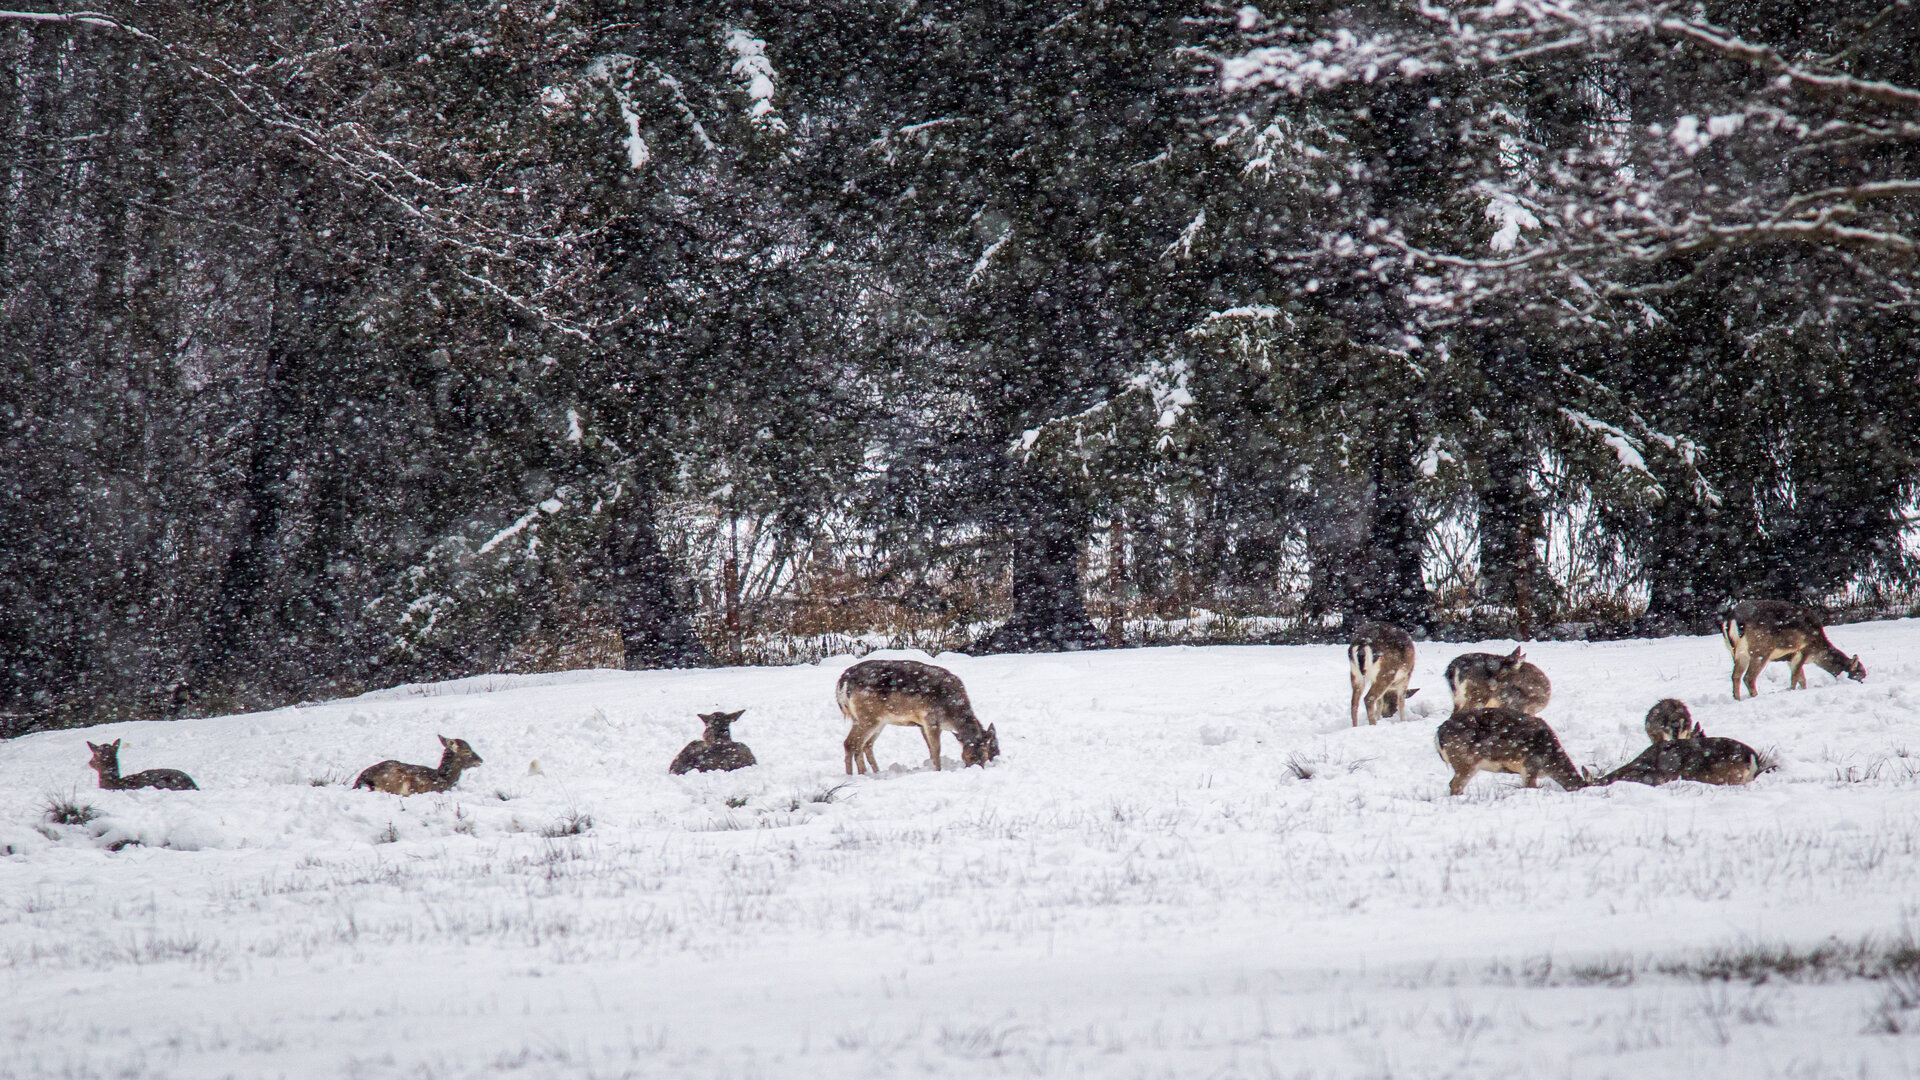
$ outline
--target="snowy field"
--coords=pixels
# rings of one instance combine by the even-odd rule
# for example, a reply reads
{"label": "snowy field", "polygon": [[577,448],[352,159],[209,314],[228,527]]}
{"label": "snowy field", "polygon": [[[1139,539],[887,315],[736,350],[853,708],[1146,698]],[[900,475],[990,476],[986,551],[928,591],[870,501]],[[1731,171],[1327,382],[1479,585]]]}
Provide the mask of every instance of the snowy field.
{"label": "snowy field", "polygon": [[[1456,799],[1431,741],[1446,706],[1443,666],[1466,646],[1421,644],[1411,721],[1350,729],[1345,657],[1337,647],[1208,647],[980,659],[946,656],[1005,750],[994,767],[934,774],[912,729],[890,728],[876,746],[881,775],[846,778],[832,686],[849,657],[796,668],[473,678],[252,715],[41,733],[0,746],[0,1077],[1386,1077],[1906,1077],[1920,1074],[1920,987],[1910,933],[1920,934],[1920,621],[1836,627],[1835,643],[1864,657],[1870,681],[1842,684],[1809,667],[1810,691],[1786,692],[1784,666],[1768,667],[1758,701],[1734,703],[1718,638],[1529,646],[1555,683],[1550,720],[1577,763],[1612,767],[1643,748],[1642,715],[1661,696],[1684,698],[1706,730],[1774,751],[1782,767],[1743,789],[1616,787],[1572,793],[1482,774]],[[375,760],[438,761],[437,733],[466,738],[487,761],[450,793],[400,799],[344,786]],[[747,710],[733,730],[762,763],[739,773],[669,777],[664,767],[713,708]],[[84,741],[123,738],[123,769],[185,768],[204,791],[96,791]],[[48,824],[48,798],[72,795],[100,812],[85,825]]]}

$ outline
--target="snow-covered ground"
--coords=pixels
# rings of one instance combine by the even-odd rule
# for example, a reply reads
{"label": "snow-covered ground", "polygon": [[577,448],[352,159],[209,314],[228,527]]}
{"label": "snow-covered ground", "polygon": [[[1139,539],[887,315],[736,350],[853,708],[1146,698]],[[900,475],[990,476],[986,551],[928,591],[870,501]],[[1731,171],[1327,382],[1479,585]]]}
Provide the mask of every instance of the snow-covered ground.
{"label": "snow-covered ground", "polygon": [[[1351,729],[1344,655],[1337,647],[1215,647],[996,658],[943,657],[999,732],[1005,756],[991,768],[931,773],[916,732],[893,727],[879,738],[879,776],[846,778],[832,686],[847,657],[808,667],[475,678],[254,715],[43,733],[0,744],[0,1006],[0,1077],[617,1077],[1064,1076],[1139,1077],[1896,1077],[1920,1074],[1920,979],[1876,978],[1920,929],[1920,621],[1839,626],[1831,636],[1870,669],[1864,685],[1809,670],[1810,691],[1787,693],[1783,666],[1768,668],[1758,701],[1731,701],[1727,652],[1716,638],[1529,646],[1556,686],[1546,715],[1577,762],[1612,766],[1641,749],[1644,711],[1663,695],[1685,699],[1707,731],[1773,750],[1783,767],[1744,789],[1621,786],[1571,793],[1484,774],[1452,799],[1431,736],[1447,705],[1441,670],[1465,646],[1421,645],[1412,721]],[[434,764],[438,733],[466,738],[487,761],[450,793],[401,799],[345,787],[362,767],[388,757]],[[664,768],[712,708],[747,710],[733,730],[762,763],[739,773],[670,777]],[[83,739],[123,738],[123,769],[185,768],[202,791],[95,791]],[[71,794],[100,812],[86,825],[49,825],[48,799]]]}

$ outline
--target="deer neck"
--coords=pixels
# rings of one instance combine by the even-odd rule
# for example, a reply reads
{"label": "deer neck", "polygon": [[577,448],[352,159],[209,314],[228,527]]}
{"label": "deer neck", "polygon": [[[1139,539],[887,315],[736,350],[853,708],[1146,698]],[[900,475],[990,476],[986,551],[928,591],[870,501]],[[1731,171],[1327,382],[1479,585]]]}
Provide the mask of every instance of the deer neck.
{"label": "deer neck", "polygon": [[447,781],[450,786],[457,781],[465,766],[452,751],[448,750],[443,753],[442,761],[435,771],[437,775]]}
{"label": "deer neck", "polygon": [[1583,776],[1567,754],[1562,749],[1554,757],[1543,772],[1567,790],[1575,790],[1589,786],[1589,781]]}
{"label": "deer neck", "polygon": [[970,746],[976,744],[985,738],[986,733],[984,728],[970,710],[956,709],[945,709],[943,717],[942,726],[953,732],[962,743]]}
{"label": "deer neck", "polygon": [[1806,655],[1807,661],[1837,677],[1848,671],[1852,661],[1829,643],[1822,633],[1810,646]]}
{"label": "deer neck", "polygon": [[93,763],[93,767],[99,775],[99,786],[104,789],[114,789],[123,785],[116,759],[105,763],[97,762]]}

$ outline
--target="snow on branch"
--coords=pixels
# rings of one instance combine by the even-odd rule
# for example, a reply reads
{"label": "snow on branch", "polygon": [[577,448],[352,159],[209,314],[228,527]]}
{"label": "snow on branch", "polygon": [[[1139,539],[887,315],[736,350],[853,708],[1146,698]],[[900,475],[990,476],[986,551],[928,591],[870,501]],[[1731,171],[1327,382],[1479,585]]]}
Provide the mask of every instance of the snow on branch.
{"label": "snow on branch", "polygon": [[788,125],[776,114],[774,103],[776,71],[766,53],[766,42],[755,37],[746,29],[730,28],[726,31],[725,44],[737,56],[729,71],[740,80],[742,90],[749,102],[747,113],[750,123],[755,127],[770,133],[784,134]]}

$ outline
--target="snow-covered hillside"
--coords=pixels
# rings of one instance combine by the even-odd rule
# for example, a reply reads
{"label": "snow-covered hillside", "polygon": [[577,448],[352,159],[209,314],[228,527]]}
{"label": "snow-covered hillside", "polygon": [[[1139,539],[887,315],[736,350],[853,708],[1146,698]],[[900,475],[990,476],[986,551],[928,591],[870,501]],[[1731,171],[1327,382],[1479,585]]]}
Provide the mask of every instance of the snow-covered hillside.
{"label": "snow-covered hillside", "polygon": [[[1727,652],[1716,638],[1528,646],[1555,684],[1547,716],[1577,763],[1613,766],[1642,748],[1644,711],[1664,695],[1685,699],[1706,730],[1774,751],[1782,767],[1745,789],[1622,786],[1570,793],[1483,774],[1453,799],[1431,739],[1447,703],[1441,670],[1465,646],[1421,645],[1412,721],[1350,729],[1345,659],[1338,647],[1218,647],[990,658],[946,657],[1005,750],[992,768],[931,773],[916,732],[894,727],[879,738],[879,776],[845,777],[832,684],[851,658],[798,668],[475,678],[260,714],[38,734],[0,745],[0,1032],[0,1077],[244,1077],[1427,1076],[1910,1076],[1920,1068],[1920,980],[1875,976],[1914,958],[1898,951],[1920,909],[1920,621],[1836,627],[1835,643],[1864,657],[1870,680],[1838,683],[1810,667],[1811,691],[1787,693],[1783,666],[1768,668],[1758,701],[1731,701]],[[486,760],[450,793],[399,798],[346,788],[358,770],[383,758],[437,762],[435,733],[466,738]],[[669,777],[665,766],[712,708],[746,709],[733,730],[762,763],[739,773]],[[84,740],[123,739],[123,769],[185,768],[202,791],[95,791]],[[100,813],[85,825],[48,824],[48,800],[71,794]],[[1722,967],[1759,973],[1765,980],[1703,978]]]}

